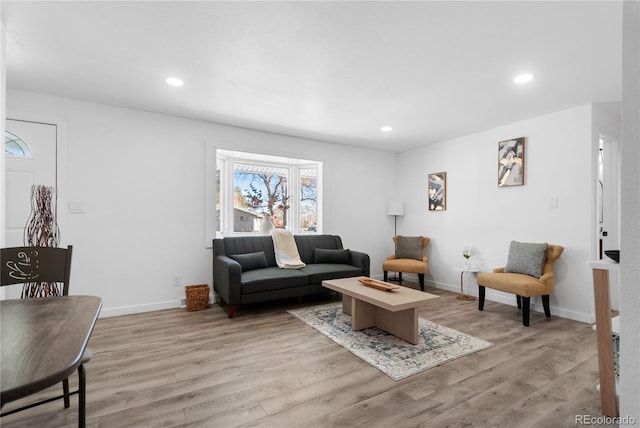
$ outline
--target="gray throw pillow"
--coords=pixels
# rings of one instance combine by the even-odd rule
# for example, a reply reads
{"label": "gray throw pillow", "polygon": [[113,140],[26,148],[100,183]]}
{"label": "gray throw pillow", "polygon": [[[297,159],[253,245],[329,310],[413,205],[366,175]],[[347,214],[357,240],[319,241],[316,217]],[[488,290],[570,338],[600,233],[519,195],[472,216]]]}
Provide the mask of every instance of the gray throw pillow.
{"label": "gray throw pillow", "polygon": [[507,264],[505,268],[505,272],[518,273],[526,274],[539,279],[542,275],[543,269],[546,258],[548,243],[524,243],[512,241],[510,246]]}
{"label": "gray throw pillow", "polygon": [[314,248],[314,263],[323,263],[346,264],[350,264],[350,251],[347,249],[330,249]]}
{"label": "gray throw pillow", "polygon": [[238,262],[241,266],[243,272],[246,271],[263,268],[267,268],[268,264],[264,250],[259,252],[233,255],[229,255],[230,258]]}
{"label": "gray throw pillow", "polygon": [[397,236],[396,254],[396,258],[407,259],[411,259],[422,260],[422,250],[423,236],[412,237],[402,236]]}

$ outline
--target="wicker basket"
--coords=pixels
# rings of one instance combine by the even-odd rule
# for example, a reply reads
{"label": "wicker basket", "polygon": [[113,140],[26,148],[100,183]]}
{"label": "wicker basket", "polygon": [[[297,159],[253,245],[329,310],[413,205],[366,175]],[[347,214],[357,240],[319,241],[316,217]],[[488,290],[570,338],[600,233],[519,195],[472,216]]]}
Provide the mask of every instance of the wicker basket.
{"label": "wicker basket", "polygon": [[207,309],[209,300],[209,286],[205,284],[200,285],[194,285],[186,286],[185,288],[187,311],[198,311],[202,310]]}

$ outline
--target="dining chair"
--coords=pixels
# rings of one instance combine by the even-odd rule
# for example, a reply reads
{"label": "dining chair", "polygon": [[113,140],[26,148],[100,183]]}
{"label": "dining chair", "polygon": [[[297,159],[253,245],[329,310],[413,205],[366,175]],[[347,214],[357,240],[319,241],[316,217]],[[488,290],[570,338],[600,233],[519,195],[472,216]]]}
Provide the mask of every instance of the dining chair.
{"label": "dining chair", "polygon": [[[18,284],[24,284],[22,298],[39,297],[48,297],[38,293],[31,293],[29,285],[34,284],[47,284],[51,295],[57,295],[68,296],[73,246],[69,245],[65,248],[45,247],[13,247],[0,249],[2,263],[0,269],[0,286],[6,286]],[[2,414],[3,416],[60,399],[64,399],[64,408],[70,408],[70,395],[79,394],[79,406],[80,420],[84,420],[85,412],[85,373],[84,364],[91,359],[92,354],[89,348],[85,348],[78,370],[79,380],[78,390],[70,392],[68,377],[63,380],[63,394],[59,396],[31,404]],[[62,287],[60,291],[58,284]]]}

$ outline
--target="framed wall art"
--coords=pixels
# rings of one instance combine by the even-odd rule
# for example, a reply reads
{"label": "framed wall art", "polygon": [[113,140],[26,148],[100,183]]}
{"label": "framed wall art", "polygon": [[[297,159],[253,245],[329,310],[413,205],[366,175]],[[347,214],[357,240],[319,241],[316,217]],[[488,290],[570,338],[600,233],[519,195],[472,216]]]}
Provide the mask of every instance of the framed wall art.
{"label": "framed wall art", "polygon": [[498,142],[498,187],[520,186],[524,185],[524,170],[525,138],[521,137],[504,141]]}
{"label": "framed wall art", "polygon": [[428,197],[429,211],[442,211],[446,209],[446,172],[440,172],[436,173],[430,173],[428,176]]}

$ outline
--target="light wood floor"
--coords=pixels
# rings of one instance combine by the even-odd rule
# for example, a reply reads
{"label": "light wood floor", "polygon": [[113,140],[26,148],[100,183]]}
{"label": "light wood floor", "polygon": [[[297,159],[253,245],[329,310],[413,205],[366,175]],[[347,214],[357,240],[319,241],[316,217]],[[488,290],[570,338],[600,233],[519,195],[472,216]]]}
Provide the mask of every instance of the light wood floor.
{"label": "light wood floor", "polygon": [[[90,342],[94,357],[87,366],[87,427],[225,427],[248,426],[277,427],[356,427],[574,427],[576,415],[600,416],[595,334],[589,325],[553,316],[548,321],[543,314],[531,312],[531,327],[522,327],[520,312],[514,307],[487,301],[484,312],[477,311],[477,301],[468,302],[457,300],[454,293],[427,288],[429,292],[440,295],[420,311],[422,317],[495,343],[492,347],[396,382],[287,313],[288,309],[328,301],[309,299],[240,308],[232,320],[227,319],[224,307],[217,305],[198,313],[179,309],[99,319]],[[73,396],[71,408],[64,410],[61,400],[0,419],[1,427],[75,427],[77,422],[77,398]],[[12,409],[13,402],[2,410]]]}

